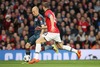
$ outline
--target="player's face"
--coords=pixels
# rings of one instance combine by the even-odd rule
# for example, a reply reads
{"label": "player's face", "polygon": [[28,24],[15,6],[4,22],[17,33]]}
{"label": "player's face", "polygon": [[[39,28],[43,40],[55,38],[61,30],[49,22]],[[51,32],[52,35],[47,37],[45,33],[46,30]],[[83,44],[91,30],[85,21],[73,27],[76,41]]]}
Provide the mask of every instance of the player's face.
{"label": "player's face", "polygon": [[32,11],[32,13],[35,17],[35,11]]}
{"label": "player's face", "polygon": [[32,10],[32,14],[35,16],[37,16],[36,11],[34,10]]}

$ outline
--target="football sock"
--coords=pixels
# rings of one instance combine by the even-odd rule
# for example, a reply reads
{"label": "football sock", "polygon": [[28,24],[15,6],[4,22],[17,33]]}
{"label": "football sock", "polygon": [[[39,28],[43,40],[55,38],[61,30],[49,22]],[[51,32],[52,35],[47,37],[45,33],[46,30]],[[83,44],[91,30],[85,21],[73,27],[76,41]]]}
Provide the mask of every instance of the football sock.
{"label": "football sock", "polygon": [[26,55],[30,55],[30,50],[28,49],[26,49]]}
{"label": "football sock", "polygon": [[37,52],[35,52],[34,58],[37,59],[39,59],[39,53]]}
{"label": "football sock", "polygon": [[71,46],[63,45],[63,49],[70,51],[77,53],[77,50],[73,48],[69,47]]}
{"label": "football sock", "polygon": [[35,59],[39,59],[39,54],[41,50],[41,44],[36,44],[35,51],[34,59],[35,57]]}

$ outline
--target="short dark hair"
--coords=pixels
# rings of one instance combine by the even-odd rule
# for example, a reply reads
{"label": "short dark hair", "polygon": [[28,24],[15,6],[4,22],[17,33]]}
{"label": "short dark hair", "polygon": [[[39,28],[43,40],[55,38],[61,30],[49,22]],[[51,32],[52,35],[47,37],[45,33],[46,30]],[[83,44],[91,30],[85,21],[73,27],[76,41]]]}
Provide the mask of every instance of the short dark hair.
{"label": "short dark hair", "polygon": [[46,8],[49,8],[50,4],[47,2],[43,2],[42,5],[43,6]]}

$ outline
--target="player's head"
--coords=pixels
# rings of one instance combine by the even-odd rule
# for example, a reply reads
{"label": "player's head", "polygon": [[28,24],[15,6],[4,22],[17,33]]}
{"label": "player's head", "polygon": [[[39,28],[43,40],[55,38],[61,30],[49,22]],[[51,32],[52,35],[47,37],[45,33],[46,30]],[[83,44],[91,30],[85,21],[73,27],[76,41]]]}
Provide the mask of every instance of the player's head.
{"label": "player's head", "polygon": [[36,16],[39,14],[39,10],[37,6],[34,6],[32,9],[32,13],[35,17]]}
{"label": "player's head", "polygon": [[45,11],[48,9],[49,9],[50,5],[49,6],[48,2],[43,2],[42,4],[44,12]]}

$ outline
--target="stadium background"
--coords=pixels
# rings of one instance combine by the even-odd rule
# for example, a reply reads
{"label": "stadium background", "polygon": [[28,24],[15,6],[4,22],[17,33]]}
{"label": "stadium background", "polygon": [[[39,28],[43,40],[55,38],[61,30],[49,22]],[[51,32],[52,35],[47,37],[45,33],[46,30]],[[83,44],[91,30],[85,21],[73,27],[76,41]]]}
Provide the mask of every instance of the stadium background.
{"label": "stadium background", "polygon": [[[57,18],[57,25],[59,28],[61,34],[61,38],[63,42],[65,45],[69,43],[71,47],[75,48],[76,49],[81,49],[83,57],[82,55],[81,59],[91,55],[96,56],[99,60],[100,58],[100,0],[0,0],[0,60],[15,60],[17,52],[18,53],[24,54],[21,57],[20,54],[17,55],[18,56],[18,60],[22,60],[22,58],[20,59],[25,53],[24,48],[25,50],[25,45],[28,40],[29,37],[34,34],[34,21],[33,23],[34,17],[31,12],[31,8],[34,6],[38,6],[41,14],[43,15],[44,13],[42,9],[41,3],[44,1],[47,1],[49,5],[50,3],[50,8],[55,14]],[[90,62],[91,67],[96,67],[95,64],[99,67],[99,62],[97,61],[91,61],[87,62],[83,61],[84,62],[72,61],[67,61],[68,62],[70,67],[71,64],[70,63],[72,62],[72,64],[76,63],[77,67],[78,67],[79,62],[80,63],[79,67],[81,67],[88,63]],[[10,63],[16,64],[16,62],[10,61],[11,62],[6,62],[0,61],[0,67],[4,67],[2,66],[6,64],[6,65]],[[69,55],[66,55],[66,56],[71,58],[70,53],[71,52],[61,50],[60,53],[66,53]],[[51,51],[47,50],[48,51],[43,51],[43,54],[46,53],[51,53],[55,54],[54,51],[50,50]],[[47,64],[53,63],[56,64],[60,62],[56,61],[49,61]],[[49,47],[52,42],[47,42],[46,44],[47,48]],[[72,57],[73,59],[77,59],[76,55],[74,53]],[[34,44],[33,46],[30,47],[30,50],[34,50],[35,48]],[[40,66],[46,62],[41,61],[43,62],[40,62]],[[51,57],[47,54],[44,56],[47,57],[47,61],[48,60],[48,56]],[[72,59],[66,58],[64,59],[66,60],[70,60]],[[43,50],[45,49],[43,45],[42,47],[42,51]],[[60,60],[64,60],[62,56],[60,59]],[[60,64],[59,66],[55,65],[58,67],[60,67]],[[63,65],[62,61],[60,61]],[[91,64],[96,63],[93,65]],[[32,55],[34,53],[33,51]],[[61,57],[62,54],[60,54]],[[13,58],[11,57],[12,55],[13,57]],[[12,64],[10,65],[14,66]],[[73,67],[75,65],[71,66]],[[55,55],[58,56],[60,55]],[[22,67],[21,64],[20,66]],[[50,66],[49,64],[48,67]],[[59,60],[59,58],[57,59]],[[18,63],[20,63],[19,61]],[[83,65],[81,64],[83,63]],[[87,67],[89,67],[88,65]]]}

